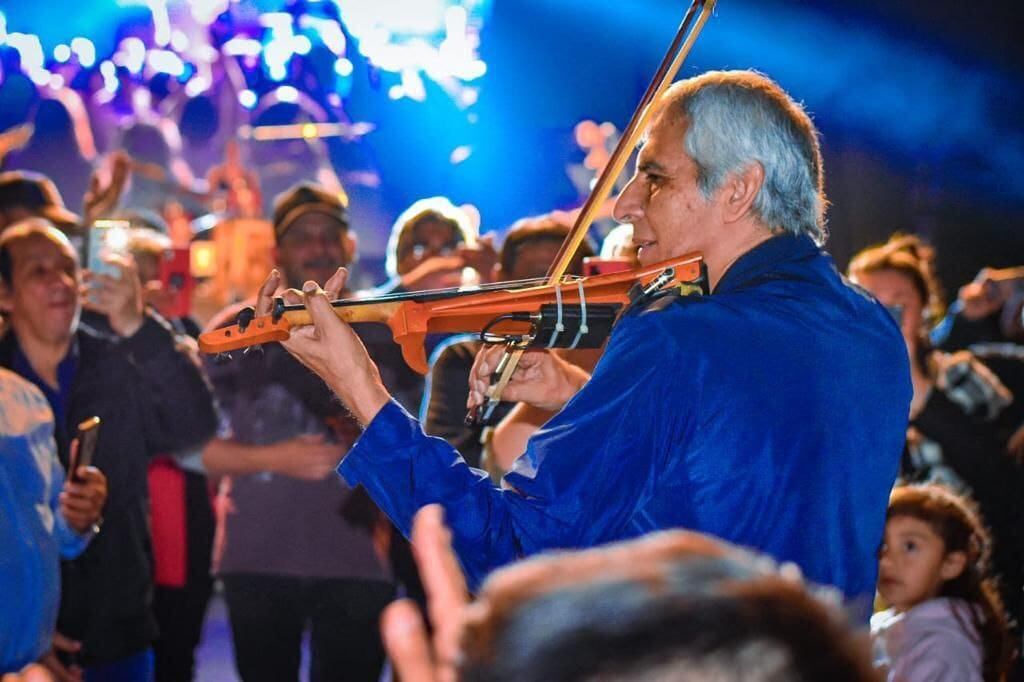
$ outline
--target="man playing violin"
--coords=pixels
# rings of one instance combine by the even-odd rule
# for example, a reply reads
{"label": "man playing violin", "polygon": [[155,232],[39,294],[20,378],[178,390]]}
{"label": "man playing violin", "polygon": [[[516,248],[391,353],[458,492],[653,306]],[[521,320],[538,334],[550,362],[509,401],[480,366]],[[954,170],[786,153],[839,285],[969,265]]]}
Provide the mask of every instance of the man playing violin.
{"label": "man playing violin", "polygon": [[[707,267],[711,294],[703,297],[662,296],[623,313],[592,376],[541,350],[525,353],[504,397],[559,411],[533,438],[499,488],[490,485],[484,473],[469,468],[445,441],[424,436],[418,423],[392,400],[354,332],[334,315],[328,301],[345,283],[342,269],[321,288],[308,281],[302,294],[316,324],[295,331],[284,346],[321,376],[365,427],[364,435],[337,468],[350,484],[361,484],[405,533],[419,507],[438,502],[446,509],[456,550],[473,584],[494,567],[545,549],[587,547],[672,526],[698,530],[794,563],[813,581],[833,585],[868,608],[875,583],[875,554],[902,447],[911,393],[907,358],[897,326],[879,304],[844,281],[820,246],[825,237],[822,162],[815,128],[806,113],[772,81],[754,72],[712,72],[675,84],[656,102],[634,175],[616,202],[615,218],[632,223],[642,265],[700,251]],[[498,357],[494,351],[481,353],[474,367],[470,405],[481,404]],[[276,278],[272,275],[261,293],[260,312],[268,311]]]}

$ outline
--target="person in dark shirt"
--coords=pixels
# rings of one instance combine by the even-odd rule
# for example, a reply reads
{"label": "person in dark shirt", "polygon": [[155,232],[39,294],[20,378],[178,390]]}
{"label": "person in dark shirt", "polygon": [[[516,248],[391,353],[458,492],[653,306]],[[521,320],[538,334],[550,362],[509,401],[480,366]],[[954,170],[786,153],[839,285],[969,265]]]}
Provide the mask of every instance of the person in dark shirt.
{"label": "person in dark shirt", "polygon": [[93,415],[102,419],[94,462],[110,481],[102,531],[80,557],[63,565],[61,602],[55,642],[74,649],[89,679],[152,679],[152,642],[157,630],[151,613],[152,577],[146,473],[150,456],[200,447],[215,432],[216,420],[211,393],[188,349],[162,320],[144,310],[139,279],[133,263],[111,257],[108,263],[119,276],[85,272],[88,289],[83,303],[107,321],[103,331],[79,322],[83,304],[78,296],[83,277],[76,253],[65,235],[42,219],[34,218],[8,227],[0,238],[0,302],[9,320],[9,330],[0,341],[0,363],[38,386],[51,405],[60,460],[67,467],[69,445],[75,426]]}
{"label": "person in dark shirt", "polygon": [[[929,321],[941,318],[943,305],[933,266],[934,252],[916,236],[895,236],[883,245],[865,250],[854,257],[848,268],[850,277],[889,307],[899,321],[911,363],[911,374],[914,388],[906,450],[901,467],[901,477],[910,482],[940,482],[974,498],[993,536],[992,559],[1006,608],[1019,623],[1024,614],[1024,512],[1019,505],[1024,484],[1024,469],[1006,450],[1013,432],[1020,429],[1024,420],[1024,402],[1010,390],[993,370],[967,350],[949,354],[933,348],[928,335]],[[1003,358],[1003,363],[1013,363],[1012,358]]]}
{"label": "person in dark shirt", "polygon": [[[877,574],[876,552],[904,438],[911,390],[906,352],[896,324],[881,305],[844,281],[820,246],[824,239],[823,167],[815,129],[806,113],[773,82],[757,73],[712,72],[676,83],[655,103],[634,176],[616,202],[616,219],[632,223],[641,264],[650,265],[698,251],[707,269],[710,296],[680,296],[671,291],[622,314],[592,375],[545,351],[525,352],[504,396],[558,412],[533,438],[499,488],[490,484],[444,441],[424,435],[418,422],[392,400],[350,327],[336,317],[316,283],[306,282],[303,295],[316,324],[294,330],[285,347],[318,373],[367,429],[338,469],[350,484],[360,483],[405,534],[418,507],[438,501],[446,508],[457,552],[473,586],[496,567],[545,549],[588,547],[675,526],[705,532],[797,564],[811,580],[835,586],[867,612]],[[480,353],[474,370],[471,404],[482,404],[499,353]],[[262,289],[258,311],[270,311],[273,275]],[[347,273],[340,271],[325,283],[328,296],[344,286]]]}
{"label": "person in dark shirt", "polygon": [[[225,542],[219,562],[230,617],[237,670],[244,681],[296,679],[299,675],[303,631],[311,629],[312,679],[377,680],[384,656],[375,622],[395,591],[381,556],[386,550],[375,546],[369,533],[343,513],[357,493],[332,474],[334,467],[358,436],[358,426],[319,379],[277,344],[268,344],[261,350],[225,361],[206,364],[225,418],[219,437],[209,443],[202,456],[209,475],[230,474],[230,485],[220,487],[231,508],[220,520]],[[303,182],[277,198],[273,217],[277,268],[289,284],[326,276],[355,257],[355,238],[348,221],[347,199],[320,186]],[[384,381],[409,407],[418,403],[423,381],[402,363],[399,348],[382,325],[364,325],[359,336],[381,364]],[[233,323],[240,306],[232,306],[211,320],[211,329]]]}

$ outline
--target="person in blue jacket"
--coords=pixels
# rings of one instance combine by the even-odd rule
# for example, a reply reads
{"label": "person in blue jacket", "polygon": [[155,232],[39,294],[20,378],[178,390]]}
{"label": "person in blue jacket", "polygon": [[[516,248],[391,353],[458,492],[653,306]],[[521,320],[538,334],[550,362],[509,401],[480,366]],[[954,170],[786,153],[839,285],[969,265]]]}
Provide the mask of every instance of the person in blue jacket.
{"label": "person in blue jacket", "polygon": [[0,669],[0,674],[18,671],[48,653],[54,636],[60,592],[60,558],[75,558],[85,549],[95,532],[106,497],[106,477],[95,467],[80,467],[81,482],[65,481],[64,470],[58,459],[54,437],[54,423],[49,404],[39,389],[10,371],[0,368],[0,549]]}
{"label": "person in blue jacket", "polygon": [[[823,170],[816,129],[804,111],[772,80],[750,71],[710,72],[675,84],[655,104],[634,175],[616,202],[615,218],[632,224],[640,262],[647,265],[696,251],[703,255],[711,294],[703,297],[664,296],[633,306],[620,318],[591,377],[544,351],[526,353],[504,397],[559,411],[536,435],[498,488],[481,472],[470,469],[444,440],[425,437],[416,421],[391,400],[351,328],[336,319],[316,283],[306,283],[303,294],[316,324],[294,331],[286,347],[321,376],[367,428],[338,469],[351,485],[360,484],[404,532],[420,506],[440,502],[451,525],[454,546],[473,585],[495,567],[544,549],[589,547],[666,528],[687,528],[748,546],[797,565],[813,581],[835,586],[867,611],[876,580],[875,553],[881,539],[888,495],[899,464],[911,394],[907,356],[897,325],[881,305],[842,278],[820,246],[825,240]],[[497,357],[490,351],[477,357],[470,403],[481,403]],[[335,292],[347,276],[341,270],[326,283],[327,295]],[[270,310],[273,272],[264,288],[260,310]]]}

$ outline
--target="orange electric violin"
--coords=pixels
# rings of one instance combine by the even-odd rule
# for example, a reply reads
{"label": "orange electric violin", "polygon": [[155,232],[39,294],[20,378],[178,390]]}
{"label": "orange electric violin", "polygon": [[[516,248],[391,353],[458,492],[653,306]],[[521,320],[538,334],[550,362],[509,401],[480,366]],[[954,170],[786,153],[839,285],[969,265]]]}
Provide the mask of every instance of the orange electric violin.
{"label": "orange electric violin", "polygon": [[[681,287],[701,287],[705,280],[699,255],[694,254],[634,270],[584,277],[562,277],[557,284],[548,284],[544,279],[531,282],[504,282],[468,290],[440,290],[362,299],[343,299],[330,302],[337,316],[348,323],[374,322],[388,324],[408,366],[424,375],[428,370],[423,339],[430,333],[479,332],[486,342],[513,343],[520,347],[595,348],[603,344],[619,312],[636,297]],[[200,349],[207,353],[223,353],[259,344],[288,339],[291,327],[312,324],[311,316],[303,305],[286,305],[282,297],[276,297],[271,315],[256,317],[252,308],[243,309],[235,324],[201,334],[199,341]]]}
{"label": "orange electric violin", "polygon": [[[603,344],[620,312],[629,302],[670,290],[703,290],[707,281],[699,254],[693,254],[629,271],[579,278],[564,275],[593,221],[606,200],[652,114],[652,104],[667,90],[715,7],[716,0],[693,0],[670,46],[587,200],[583,204],[545,279],[535,281],[503,282],[465,290],[441,290],[363,299],[333,300],[334,313],[347,322],[382,322],[389,326],[409,366],[422,374],[428,371],[423,339],[431,332],[479,332],[484,342],[505,344],[506,352],[495,376],[484,413],[484,420],[492,413],[524,350],[531,347],[564,348],[596,348]],[[199,344],[204,352],[219,353],[262,343],[287,339],[291,327],[313,323],[304,306],[286,304],[278,297],[271,315],[257,317],[251,307],[241,311],[236,324],[200,335]]]}

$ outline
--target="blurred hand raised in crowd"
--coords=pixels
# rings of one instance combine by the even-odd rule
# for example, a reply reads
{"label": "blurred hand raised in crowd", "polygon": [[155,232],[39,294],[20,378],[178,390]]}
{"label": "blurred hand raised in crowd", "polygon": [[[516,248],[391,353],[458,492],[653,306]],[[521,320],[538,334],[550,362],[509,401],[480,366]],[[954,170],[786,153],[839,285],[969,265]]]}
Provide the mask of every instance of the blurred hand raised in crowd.
{"label": "blurred hand raised in crowd", "polygon": [[964,316],[972,320],[982,319],[999,311],[1013,293],[1020,279],[1012,276],[1013,269],[1002,270],[991,268],[983,268],[972,282],[960,288],[957,299],[961,303]]}
{"label": "blurred hand raised in crowd", "polygon": [[401,276],[401,287],[407,291],[424,291],[460,287],[463,283],[463,271],[468,265],[466,259],[461,255],[449,255],[429,258],[420,263],[407,273]]}
{"label": "blurred hand raised in crowd", "polygon": [[[346,405],[360,423],[367,424],[390,399],[377,367],[368,354],[362,342],[349,325],[339,319],[334,313],[329,300],[336,299],[344,288],[348,274],[346,269],[340,267],[321,289],[315,282],[306,282],[302,292],[292,289],[286,290],[281,294],[287,303],[303,303],[312,316],[313,324],[294,328],[290,331],[290,338],[280,344],[308,368],[321,377]],[[256,308],[257,315],[271,314],[274,295],[281,283],[280,273],[274,268],[259,290]]]}
{"label": "blurred hand raised in crowd", "polygon": [[105,179],[101,179],[101,168],[94,171],[90,179],[90,186],[86,193],[84,200],[84,218],[86,226],[90,225],[97,220],[109,216],[114,213],[127,184],[130,173],[131,160],[127,154],[121,151],[116,151],[108,157],[108,163],[109,171]]}
{"label": "blurred hand raised in crowd", "polygon": [[[530,350],[523,353],[516,369],[502,394],[502,400],[526,403],[534,407],[557,412],[589,379],[589,374],[579,367],[568,362],[555,353],[544,350]],[[487,399],[490,388],[490,380],[504,352],[504,346],[486,346],[477,354],[470,376],[470,391],[466,407],[472,409],[483,404]]]}
{"label": "blurred hand raised in crowd", "polygon": [[415,517],[412,532],[412,547],[426,594],[429,617],[433,628],[433,638],[429,637],[418,607],[410,600],[399,600],[388,606],[381,616],[381,630],[386,650],[399,678],[405,682],[454,682],[457,678],[461,634],[469,598],[466,582],[451,546],[451,533],[444,524],[442,508],[438,505],[429,505],[419,510]]}
{"label": "blurred hand raised in crowd", "polygon": [[106,315],[113,331],[121,337],[130,337],[142,326],[144,319],[144,304],[143,289],[136,266],[131,259],[116,255],[112,255],[104,258],[105,262],[117,270],[117,278],[108,274],[84,271],[83,278],[85,285],[83,304],[87,309]]}
{"label": "blurred hand raised in crowd", "polygon": [[457,255],[463,259],[466,267],[470,267],[478,272],[483,282],[491,281],[500,256],[494,244],[493,235],[489,234],[478,238],[473,246],[461,245],[457,248]]}

